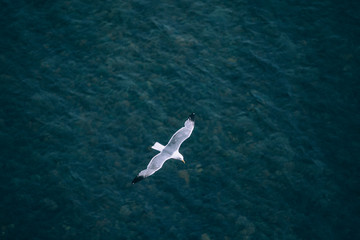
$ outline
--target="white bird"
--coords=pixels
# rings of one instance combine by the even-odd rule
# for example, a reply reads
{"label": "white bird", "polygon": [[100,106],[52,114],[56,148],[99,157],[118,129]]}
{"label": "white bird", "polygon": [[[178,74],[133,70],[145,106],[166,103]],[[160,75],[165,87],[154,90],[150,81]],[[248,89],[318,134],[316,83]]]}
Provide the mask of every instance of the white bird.
{"label": "white bird", "polygon": [[185,122],[184,127],[180,128],[170,139],[166,146],[163,145],[157,142],[151,147],[160,152],[152,158],[148,165],[146,169],[142,170],[134,179],[131,184],[134,184],[145,178],[150,176],[160,169],[167,160],[172,158],[173,159],[179,160],[185,163],[183,155],[179,153],[179,149],[182,143],[188,138],[189,138],[194,128],[195,120],[195,115],[193,112]]}

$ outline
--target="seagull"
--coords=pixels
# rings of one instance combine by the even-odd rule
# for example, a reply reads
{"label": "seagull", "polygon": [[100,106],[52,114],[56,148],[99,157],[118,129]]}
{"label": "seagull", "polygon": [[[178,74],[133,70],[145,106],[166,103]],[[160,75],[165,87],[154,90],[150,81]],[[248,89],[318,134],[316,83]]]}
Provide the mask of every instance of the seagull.
{"label": "seagull", "polygon": [[179,149],[182,143],[188,138],[189,138],[194,128],[195,120],[195,113],[191,113],[185,122],[184,127],[180,128],[170,139],[166,146],[164,146],[160,143],[156,142],[151,148],[160,152],[152,158],[148,165],[146,169],[142,170],[134,179],[131,184],[135,184],[145,178],[150,176],[160,169],[167,160],[171,159],[179,160],[185,163],[183,155],[179,153]]}

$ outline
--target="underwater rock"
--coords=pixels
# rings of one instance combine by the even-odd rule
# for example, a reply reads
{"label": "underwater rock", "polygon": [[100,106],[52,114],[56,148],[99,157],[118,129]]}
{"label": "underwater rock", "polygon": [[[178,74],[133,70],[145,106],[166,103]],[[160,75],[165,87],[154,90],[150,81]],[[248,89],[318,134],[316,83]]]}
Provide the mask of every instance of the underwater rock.
{"label": "underwater rock", "polygon": [[186,184],[189,184],[189,174],[187,170],[179,170],[178,173],[179,177],[183,178],[185,180]]}
{"label": "underwater rock", "polygon": [[203,233],[201,236],[201,240],[211,240],[208,234],[207,233]]}

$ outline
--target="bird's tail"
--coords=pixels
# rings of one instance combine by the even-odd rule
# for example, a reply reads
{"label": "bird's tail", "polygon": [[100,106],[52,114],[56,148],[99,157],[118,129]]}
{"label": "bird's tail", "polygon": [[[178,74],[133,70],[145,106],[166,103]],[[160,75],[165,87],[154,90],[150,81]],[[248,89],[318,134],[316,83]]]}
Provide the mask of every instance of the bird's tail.
{"label": "bird's tail", "polygon": [[150,148],[157,150],[161,152],[161,151],[166,147],[161,144],[157,142]]}

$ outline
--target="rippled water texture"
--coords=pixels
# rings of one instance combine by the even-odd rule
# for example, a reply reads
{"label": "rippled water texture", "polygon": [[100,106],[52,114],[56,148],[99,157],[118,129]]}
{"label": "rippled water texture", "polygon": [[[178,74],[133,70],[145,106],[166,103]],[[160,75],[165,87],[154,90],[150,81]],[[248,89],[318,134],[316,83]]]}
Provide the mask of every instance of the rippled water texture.
{"label": "rippled water texture", "polygon": [[[359,174],[360,166],[359,61],[360,49],[359,4],[354,1],[215,1],[119,1],[113,0],[95,1],[79,0],[57,1],[5,1],[0,2],[0,47],[1,110],[0,114],[1,158],[0,239],[197,239],[201,240],[260,239],[360,239]],[[192,135],[179,149],[186,161],[185,165],[178,161],[169,161],[154,175],[134,185],[130,182],[157,152],[149,148],[156,140],[164,145],[192,111],[196,113],[196,126]]]}

